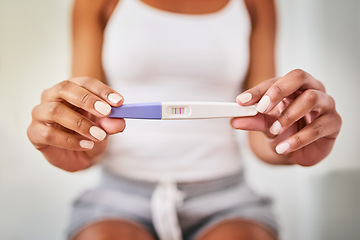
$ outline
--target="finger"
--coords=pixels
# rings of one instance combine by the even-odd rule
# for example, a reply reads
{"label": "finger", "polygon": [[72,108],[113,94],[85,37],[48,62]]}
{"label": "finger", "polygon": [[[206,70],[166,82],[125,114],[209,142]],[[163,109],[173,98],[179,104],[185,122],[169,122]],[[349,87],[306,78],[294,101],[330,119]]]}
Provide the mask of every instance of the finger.
{"label": "finger", "polygon": [[33,122],[29,128],[28,132],[29,138],[34,146],[39,150],[44,147],[51,146],[70,150],[81,151],[91,150],[94,146],[94,142],[79,135],[66,132],[60,130],[56,128],[42,124],[39,122]]}
{"label": "finger", "polygon": [[261,98],[257,105],[258,112],[263,113],[267,113],[273,109],[277,104],[285,98],[299,91],[304,91],[308,89],[314,89],[320,91],[325,92],[325,89],[322,83],[317,80],[309,74],[302,70],[298,69],[290,72],[283,77],[278,80],[273,84],[269,87]]}
{"label": "finger", "polygon": [[322,138],[326,137],[330,139],[335,139],[338,134],[340,130],[339,126],[341,125],[341,120],[340,116],[332,114],[327,114],[318,118],[298,132],[276,146],[276,152],[279,154],[285,154],[296,151]]}
{"label": "finger", "polygon": [[63,104],[59,102],[50,102],[52,103],[42,104],[34,108],[33,113],[33,118],[41,122],[47,123],[49,124],[56,123],[66,128],[94,141],[100,141],[104,140],[107,135],[105,131],[98,127],[91,121],[82,115]]}
{"label": "finger", "polygon": [[104,117],[109,115],[111,111],[111,106],[106,102],[99,97],[88,90],[80,86],[73,82],[69,81],[64,81],[43,92],[42,98],[42,102],[58,102],[65,101],[72,105],[82,109],[96,116],[100,117]]}
{"label": "finger", "polygon": [[258,115],[250,117],[246,117],[232,118],[230,121],[232,127],[236,129],[251,131],[260,131],[270,138],[275,137],[271,134],[269,134],[269,130],[270,124],[274,122],[275,121],[273,117],[266,115],[260,114],[256,114]]}
{"label": "finger", "polygon": [[276,135],[280,134],[283,129],[286,129],[292,125],[297,121],[302,118],[308,113],[312,112],[318,116],[320,116],[325,113],[335,108],[335,103],[333,99],[328,95],[318,90],[308,89],[299,96],[287,107],[283,110],[277,119],[272,125],[269,130],[271,134]]}
{"label": "finger", "polygon": [[123,102],[123,96],[111,88],[107,85],[100,81],[99,80],[87,77],[75,77],[77,78],[73,78],[70,80],[81,86],[87,89],[96,95],[100,97],[111,105],[116,107],[120,106]]}
{"label": "finger", "polygon": [[108,118],[101,118],[99,121],[100,126],[110,135],[122,132],[124,131],[126,124],[126,123],[124,119]]}
{"label": "finger", "polygon": [[262,82],[256,86],[250,89],[249,89],[237,96],[236,100],[238,104],[243,105],[251,105],[257,103],[261,98],[270,86],[274,84],[277,80],[277,78],[273,78]]}

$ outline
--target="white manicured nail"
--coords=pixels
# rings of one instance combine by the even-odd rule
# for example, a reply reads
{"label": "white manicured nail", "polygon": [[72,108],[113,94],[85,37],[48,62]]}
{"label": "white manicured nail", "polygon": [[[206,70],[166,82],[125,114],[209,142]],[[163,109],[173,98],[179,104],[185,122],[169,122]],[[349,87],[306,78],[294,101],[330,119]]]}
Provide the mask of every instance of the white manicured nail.
{"label": "white manicured nail", "polygon": [[115,104],[117,104],[121,101],[122,97],[120,95],[113,93],[109,94],[108,97],[109,101],[110,101]]}
{"label": "white manicured nail", "polygon": [[80,142],[80,146],[83,148],[88,149],[92,149],[94,146],[94,142],[92,141],[85,140],[81,140]]}
{"label": "white manicured nail", "polygon": [[279,134],[282,128],[282,127],[279,121],[275,121],[272,125],[269,130],[271,134],[272,133],[274,135],[275,135]]}
{"label": "white manicured nail", "polygon": [[277,144],[276,151],[278,154],[282,154],[286,152],[290,147],[290,146],[289,144],[285,142],[286,143],[282,143],[278,145]]}
{"label": "white manicured nail", "polygon": [[269,106],[270,104],[270,97],[266,95],[265,97],[264,95],[257,105],[256,109],[257,109],[258,112],[263,113],[264,113]]}
{"label": "white manicured nail", "polygon": [[106,135],[107,135],[105,131],[95,126],[94,126],[90,128],[90,134],[95,138],[101,141],[105,139]]}
{"label": "white manicured nail", "polygon": [[109,114],[111,111],[111,106],[107,104],[100,101],[96,101],[98,102],[95,102],[94,107],[100,114],[105,115]]}
{"label": "white manicured nail", "polygon": [[240,102],[244,104],[248,102],[252,99],[252,94],[250,93],[243,93],[245,94],[240,94],[237,98]]}

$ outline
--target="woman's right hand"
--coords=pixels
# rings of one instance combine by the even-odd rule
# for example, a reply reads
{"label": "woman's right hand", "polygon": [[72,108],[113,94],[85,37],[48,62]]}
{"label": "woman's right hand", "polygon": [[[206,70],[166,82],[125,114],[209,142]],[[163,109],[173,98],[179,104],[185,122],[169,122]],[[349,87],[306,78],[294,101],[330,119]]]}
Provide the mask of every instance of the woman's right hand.
{"label": "woman's right hand", "polygon": [[107,135],[118,133],[123,131],[125,127],[125,123],[124,119],[115,119],[107,118],[111,111],[111,106],[118,107],[123,103],[123,97],[118,93],[100,81],[92,78],[84,77],[77,77],[59,83],[43,92],[41,99],[41,103],[32,110],[32,120],[27,132],[29,138],[31,142],[45,157],[51,164],[64,170],[73,172],[87,168],[97,162],[99,156],[105,151],[107,143]]}

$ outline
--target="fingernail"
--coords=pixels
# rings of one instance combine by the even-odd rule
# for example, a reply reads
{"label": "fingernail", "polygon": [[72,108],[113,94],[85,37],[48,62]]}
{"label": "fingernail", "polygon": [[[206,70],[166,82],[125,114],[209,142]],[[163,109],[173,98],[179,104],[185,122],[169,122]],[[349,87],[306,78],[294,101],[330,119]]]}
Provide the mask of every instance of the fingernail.
{"label": "fingernail", "polygon": [[271,134],[272,133],[274,135],[275,135],[279,134],[282,128],[282,127],[279,121],[275,121],[272,125],[269,130]]}
{"label": "fingernail", "polygon": [[105,115],[109,114],[111,110],[111,106],[100,101],[96,101],[98,102],[95,102],[94,107],[100,114]]}
{"label": "fingernail", "polygon": [[282,143],[278,145],[277,145],[276,149],[275,149],[278,154],[282,154],[286,152],[290,147],[290,146],[289,144],[285,142],[286,143]]}
{"label": "fingernail", "polygon": [[252,99],[252,94],[250,93],[243,93],[245,94],[240,94],[237,98],[240,102],[244,104],[248,102]]}
{"label": "fingernail", "polygon": [[81,140],[80,142],[80,146],[83,148],[88,149],[92,149],[94,146],[94,142],[92,141],[85,140]]}
{"label": "fingernail", "polygon": [[110,101],[115,104],[117,104],[121,101],[122,97],[120,95],[113,93],[109,94],[108,97],[109,101]]}
{"label": "fingernail", "polygon": [[264,95],[257,105],[256,109],[257,109],[258,112],[263,113],[264,113],[269,106],[270,104],[270,97],[266,95],[265,97]]}
{"label": "fingernail", "polygon": [[90,134],[95,138],[101,141],[105,139],[106,135],[107,135],[105,131],[95,126],[94,126],[90,128]]}

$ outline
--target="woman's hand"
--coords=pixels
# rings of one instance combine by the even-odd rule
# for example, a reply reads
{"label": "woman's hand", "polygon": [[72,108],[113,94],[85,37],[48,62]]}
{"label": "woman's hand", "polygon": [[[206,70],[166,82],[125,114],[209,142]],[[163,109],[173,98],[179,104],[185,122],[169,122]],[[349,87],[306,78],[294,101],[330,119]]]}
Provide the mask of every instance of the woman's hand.
{"label": "woman's hand", "polygon": [[[238,129],[260,131],[264,133],[273,152],[287,157],[289,163],[293,163],[305,166],[310,166],[316,164],[329,154],[340,131],[342,120],[335,107],[335,103],[332,97],[326,94],[323,84],[307,73],[302,70],[297,69],[290,72],[283,77],[278,79],[272,79],[265,81],[241,94],[237,98],[237,102],[241,105],[248,105],[257,104],[257,109],[259,113],[255,117],[237,118],[232,119],[232,126]],[[261,151],[266,146],[251,146],[255,150]]]}
{"label": "woman's hand", "polygon": [[95,79],[84,77],[79,77],[61,82],[43,92],[41,99],[41,104],[35,107],[32,112],[32,121],[27,131],[29,139],[32,143],[46,158],[50,163],[62,169],[69,171],[75,171],[87,168],[95,163],[98,156],[105,151],[107,140],[107,135],[117,133],[123,131],[125,127],[125,121],[122,119],[113,119],[105,118],[111,113],[111,106],[120,106],[123,102],[123,97],[118,93],[100,81]]}

